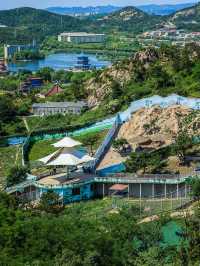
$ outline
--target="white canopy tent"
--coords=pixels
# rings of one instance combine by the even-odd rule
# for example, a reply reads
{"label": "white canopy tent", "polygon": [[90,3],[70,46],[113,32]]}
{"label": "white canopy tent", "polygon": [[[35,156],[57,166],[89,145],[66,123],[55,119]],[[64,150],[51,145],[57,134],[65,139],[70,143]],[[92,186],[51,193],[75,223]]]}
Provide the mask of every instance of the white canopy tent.
{"label": "white canopy tent", "polygon": [[80,142],[76,141],[69,137],[66,137],[57,142],[53,144],[52,145],[57,148],[70,148],[78,146],[82,145],[81,144]]}
{"label": "white canopy tent", "polygon": [[92,161],[94,158],[88,155],[81,151],[71,148],[61,148],[61,149],[45,157],[40,159],[39,161],[49,166],[75,166]]}
{"label": "white canopy tent", "polygon": [[84,152],[74,148],[81,145],[81,143],[72,139],[68,137],[65,137],[65,138],[61,140],[54,144],[52,146],[57,147],[61,148],[59,149],[55,152],[43,158],[42,158],[38,160],[48,166],[66,166],[67,168],[67,177],[69,174],[69,167],[75,166],[82,165],[89,162],[94,160],[95,159]]}

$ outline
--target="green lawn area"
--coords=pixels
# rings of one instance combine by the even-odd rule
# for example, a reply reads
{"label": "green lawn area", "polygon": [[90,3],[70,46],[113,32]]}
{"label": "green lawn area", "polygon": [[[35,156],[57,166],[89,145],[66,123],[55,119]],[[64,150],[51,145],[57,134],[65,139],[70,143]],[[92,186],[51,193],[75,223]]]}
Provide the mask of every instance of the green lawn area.
{"label": "green lawn area", "polygon": [[58,115],[53,115],[55,116],[36,117],[27,117],[26,119],[29,127],[31,131],[36,130],[38,130],[42,128],[45,129],[55,128],[66,127],[71,124],[70,119],[70,117],[66,115],[67,116]]}
{"label": "green lawn area", "polygon": [[103,199],[92,200],[85,202],[75,203],[67,205],[66,206],[66,211],[78,212],[82,216],[92,217],[105,215],[109,213],[109,212],[112,208],[112,199],[107,197]]}
{"label": "green lawn area", "polygon": [[0,184],[5,181],[5,177],[7,174],[9,169],[15,165],[19,164],[21,165],[22,154],[21,153],[21,146],[19,146],[15,145],[17,146],[1,147],[0,148]]}
{"label": "green lawn area", "polygon": [[32,144],[30,148],[29,157],[29,161],[34,161],[47,155],[50,153],[54,153],[52,152],[56,151],[56,148],[55,148],[50,144],[55,143],[55,140],[42,140],[32,143]]}

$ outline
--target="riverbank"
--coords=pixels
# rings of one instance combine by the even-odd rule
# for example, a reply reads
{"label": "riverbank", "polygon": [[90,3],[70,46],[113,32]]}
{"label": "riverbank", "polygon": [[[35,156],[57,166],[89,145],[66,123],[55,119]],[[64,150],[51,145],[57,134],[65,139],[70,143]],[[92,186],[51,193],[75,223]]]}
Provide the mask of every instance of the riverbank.
{"label": "riverbank", "polygon": [[48,56],[52,54],[65,53],[70,53],[68,52],[77,53],[86,53],[93,54],[97,56],[97,58],[105,60],[109,60],[113,62],[127,58],[135,52],[137,51],[118,49],[101,49],[81,48],[67,47],[69,48],[61,49],[54,49],[49,51],[47,50],[42,50],[40,51],[46,55],[44,56]]}
{"label": "riverbank", "polygon": [[80,52],[84,51],[85,52],[98,54],[107,56],[108,59],[112,59],[114,61],[129,57],[132,54],[136,52],[141,49],[141,47],[137,41],[133,36],[129,37],[125,35],[121,34],[117,34],[113,35],[107,35],[106,38],[105,42],[101,43],[85,43],[77,44],[65,42],[59,42],[55,36],[47,38],[41,45],[40,47],[41,51],[47,54],[54,52],[54,53],[71,51]]}
{"label": "riverbank", "polygon": [[70,51],[72,52],[67,51],[69,52],[62,52],[52,53],[52,52],[47,55],[46,55],[44,59],[28,61],[24,61],[8,62],[7,66],[9,71],[11,72],[15,72],[15,73],[22,70],[28,70],[32,72],[35,72],[41,69],[46,67],[51,68],[55,70],[70,70],[76,67],[78,63],[78,57],[80,54],[85,56],[88,57],[91,68],[97,69],[101,69],[109,66],[112,64],[111,61],[104,59],[100,57],[96,54],[94,53],[90,53],[74,52]]}

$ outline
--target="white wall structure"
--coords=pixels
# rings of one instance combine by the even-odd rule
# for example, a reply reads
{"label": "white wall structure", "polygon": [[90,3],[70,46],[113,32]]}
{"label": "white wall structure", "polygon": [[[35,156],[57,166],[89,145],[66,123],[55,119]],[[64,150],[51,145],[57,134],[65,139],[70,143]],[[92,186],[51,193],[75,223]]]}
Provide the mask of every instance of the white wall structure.
{"label": "white wall structure", "polygon": [[65,32],[58,35],[58,41],[63,42],[68,42],[76,44],[83,43],[101,43],[105,41],[105,34],[85,33],[87,32]]}
{"label": "white wall structure", "polygon": [[53,115],[59,113],[66,114],[70,114],[68,113],[79,115],[83,109],[87,107],[87,103],[82,101],[78,101],[80,102],[54,102],[40,103],[36,103],[32,105],[32,111],[34,114],[35,115],[41,116],[46,115]]}

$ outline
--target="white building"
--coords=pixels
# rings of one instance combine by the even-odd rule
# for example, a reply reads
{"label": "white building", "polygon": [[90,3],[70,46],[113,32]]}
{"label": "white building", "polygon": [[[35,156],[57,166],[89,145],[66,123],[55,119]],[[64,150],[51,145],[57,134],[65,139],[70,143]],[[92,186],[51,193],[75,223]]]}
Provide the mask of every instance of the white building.
{"label": "white building", "polygon": [[82,43],[101,43],[105,41],[105,34],[98,34],[82,32],[65,32],[58,35],[58,41],[62,42],[68,42],[77,44]]}
{"label": "white building", "polygon": [[32,51],[36,51],[38,48],[35,41],[34,40],[32,44],[22,45],[4,45],[4,57],[7,61],[7,59],[11,59],[14,55],[15,53],[20,52],[25,50]]}
{"label": "white building", "polygon": [[82,101],[77,101],[79,102],[56,102],[38,103],[34,103],[32,106],[32,111],[34,115],[42,116],[45,115],[53,115],[58,113],[65,114],[74,114],[78,115],[81,114],[82,110],[88,107],[87,103]]}

